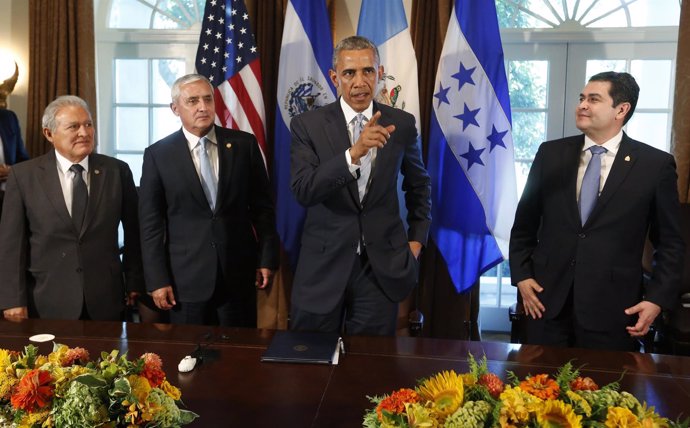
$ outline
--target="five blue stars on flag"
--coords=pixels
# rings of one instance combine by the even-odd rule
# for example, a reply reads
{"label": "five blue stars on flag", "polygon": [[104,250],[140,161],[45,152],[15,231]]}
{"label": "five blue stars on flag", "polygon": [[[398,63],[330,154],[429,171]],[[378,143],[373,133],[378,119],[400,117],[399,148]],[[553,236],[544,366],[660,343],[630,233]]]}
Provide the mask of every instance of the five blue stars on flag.
{"label": "five blue stars on flag", "polygon": [[253,34],[250,28],[249,16],[244,1],[233,0],[226,5],[226,0],[213,0],[207,3],[200,36],[200,45],[197,55],[196,67],[199,73],[207,77],[215,87],[232,76],[259,56]]}
{"label": "five blue stars on flag", "polygon": [[[452,116],[462,122],[462,131],[464,131],[470,126],[476,126],[482,128],[482,126],[477,120],[477,116],[482,108],[472,109],[465,103],[463,103],[462,113]],[[472,76],[477,67],[467,68],[461,61],[457,72],[449,76],[457,81],[457,90],[459,93],[465,85],[471,85],[476,86]],[[484,166],[481,156],[486,149],[481,147],[475,147],[470,140],[467,152],[460,154],[461,157],[467,160],[467,170],[476,164]],[[489,153],[492,153],[495,148],[499,146],[505,149],[507,148],[503,139],[508,133],[508,129],[499,132],[492,123],[492,132],[485,138],[489,143]],[[437,108],[441,108],[441,104],[446,104],[451,105],[448,95],[453,86],[444,87],[442,82],[440,82],[438,92],[433,95],[437,100]]]}

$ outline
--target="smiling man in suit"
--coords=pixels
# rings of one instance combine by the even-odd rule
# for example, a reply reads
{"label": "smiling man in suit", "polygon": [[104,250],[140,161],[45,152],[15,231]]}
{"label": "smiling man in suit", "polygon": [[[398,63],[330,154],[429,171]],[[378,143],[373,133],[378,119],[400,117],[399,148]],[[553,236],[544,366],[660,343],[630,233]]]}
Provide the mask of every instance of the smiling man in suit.
{"label": "smiling man in suit", "polygon": [[251,327],[256,325],[256,289],[267,287],[278,264],[278,240],[275,225],[275,215],[267,173],[257,141],[252,134],[215,126],[214,89],[204,75],[190,74],[180,78],[173,84],[171,109],[181,120],[183,128],[145,149],[140,192],[140,220],[142,231],[142,247],[147,290],[158,308],[170,311],[170,322],[181,324],[212,324]]}
{"label": "smiling man in suit", "polygon": [[[576,111],[576,125],[584,134],[541,144],[535,159],[517,210],[510,240],[510,262],[512,283],[518,286],[528,318],[526,336],[528,343],[631,351],[639,348],[639,339],[647,333],[651,324],[663,309],[672,309],[677,303],[684,248],[679,225],[680,209],[677,190],[675,164],[671,155],[630,138],[622,129],[634,112],[640,88],[628,73],[605,72],[593,76],[582,91]],[[649,280],[643,282],[642,255],[647,235],[655,247],[653,271]]]}
{"label": "smiling man in suit", "polygon": [[[383,72],[376,46],[366,38],[354,36],[342,40],[335,48],[330,78],[341,96],[336,102],[296,117],[291,121],[291,187],[298,201],[307,208],[298,263],[294,280],[290,315],[292,329],[337,332],[342,330],[351,335],[394,335],[396,327],[398,302],[406,298],[416,284],[419,254],[426,241],[430,224],[430,179],[423,165],[413,115],[372,101]],[[400,218],[397,183],[399,173],[403,173],[408,231]]]}
{"label": "smiling man in suit", "polygon": [[0,217],[2,212],[2,204],[8,175],[12,165],[25,160],[29,158],[22,139],[18,120],[14,112],[0,108]]}
{"label": "smiling man in suit", "polygon": [[[95,131],[87,104],[77,96],[61,96],[47,106],[42,119],[43,134],[55,148],[44,155],[14,166],[9,175],[0,229],[0,306],[6,318],[25,318],[121,320],[125,302],[131,303],[143,286],[137,215],[137,195],[131,172],[126,163],[110,157],[93,153]],[[124,254],[121,262],[117,230],[121,223],[124,231]]]}

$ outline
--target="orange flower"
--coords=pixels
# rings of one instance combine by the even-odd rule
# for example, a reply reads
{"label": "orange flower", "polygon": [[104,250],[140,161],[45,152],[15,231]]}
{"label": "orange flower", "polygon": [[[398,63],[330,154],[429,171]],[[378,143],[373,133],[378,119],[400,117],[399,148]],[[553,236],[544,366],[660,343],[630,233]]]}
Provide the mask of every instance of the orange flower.
{"label": "orange flower", "polygon": [[572,381],[571,380],[570,386],[571,390],[576,391],[580,391],[585,390],[594,391],[599,389],[598,385],[589,377],[578,377]]}
{"label": "orange flower", "polygon": [[80,364],[85,365],[89,360],[89,352],[85,349],[80,347],[76,347],[68,350],[65,354],[64,360],[62,364],[63,367],[67,367],[76,364]]}
{"label": "orange flower", "polygon": [[560,391],[560,388],[557,383],[546,374],[537,374],[539,375],[529,377],[520,383],[519,388],[528,393],[543,400],[553,399],[557,399]]}
{"label": "orange flower", "polygon": [[376,411],[378,415],[379,420],[382,420],[382,411],[385,410],[394,414],[399,414],[405,411],[405,403],[417,403],[420,399],[418,394],[414,390],[406,388],[402,388],[382,400],[377,407]]}
{"label": "orange flower", "polygon": [[157,387],[162,383],[165,378],[165,373],[161,370],[154,367],[150,367],[145,365],[143,369],[140,374],[142,377],[146,378],[152,388]]}
{"label": "orange flower", "polygon": [[11,404],[16,409],[21,409],[30,412],[37,408],[42,408],[49,404],[54,391],[53,386],[49,384],[52,380],[50,373],[43,370],[35,369],[25,373],[11,397]]}
{"label": "orange flower", "polygon": [[151,368],[159,370],[162,370],[162,361],[160,357],[154,353],[144,353],[141,357],[144,361],[144,366],[147,368]]}

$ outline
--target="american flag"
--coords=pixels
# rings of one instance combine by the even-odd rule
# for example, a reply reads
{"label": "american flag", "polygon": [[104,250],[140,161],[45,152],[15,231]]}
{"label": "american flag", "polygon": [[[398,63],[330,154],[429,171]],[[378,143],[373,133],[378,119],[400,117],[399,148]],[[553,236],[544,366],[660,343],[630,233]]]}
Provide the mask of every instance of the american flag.
{"label": "american flag", "polygon": [[262,92],[262,82],[258,52],[244,0],[207,0],[205,8],[195,65],[198,73],[208,77],[215,89],[216,122],[225,127],[245,131],[255,135],[265,157],[266,150],[265,113]]}

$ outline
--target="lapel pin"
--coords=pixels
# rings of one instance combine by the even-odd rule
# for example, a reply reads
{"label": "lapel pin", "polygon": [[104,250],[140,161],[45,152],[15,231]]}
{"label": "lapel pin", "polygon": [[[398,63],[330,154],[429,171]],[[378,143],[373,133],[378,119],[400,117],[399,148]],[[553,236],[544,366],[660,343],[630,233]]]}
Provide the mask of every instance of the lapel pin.
{"label": "lapel pin", "polygon": [[627,156],[623,159],[627,162],[629,162],[631,160],[630,156]]}
{"label": "lapel pin", "polygon": [[99,173],[100,175],[100,171],[99,169],[95,169],[94,172],[94,174],[98,175]]}
{"label": "lapel pin", "polygon": [[229,149],[233,146],[232,145],[231,143],[226,143],[226,148]]}

